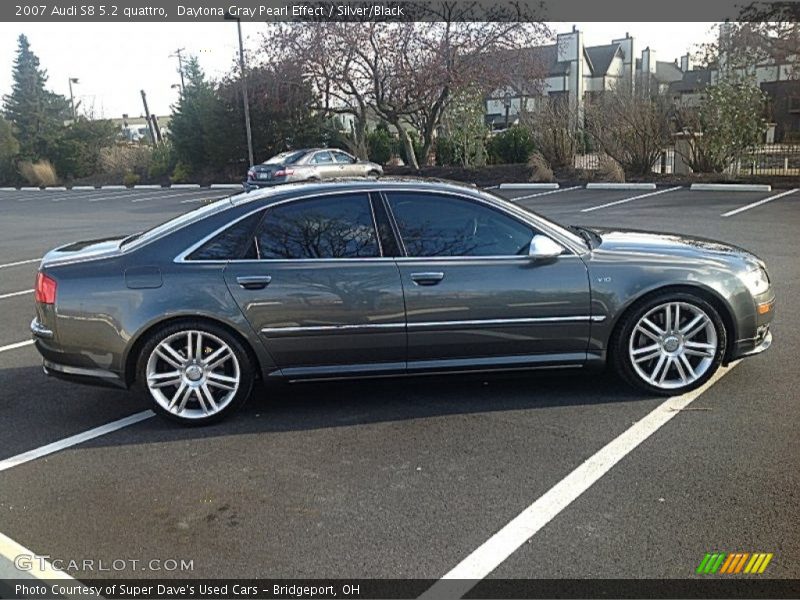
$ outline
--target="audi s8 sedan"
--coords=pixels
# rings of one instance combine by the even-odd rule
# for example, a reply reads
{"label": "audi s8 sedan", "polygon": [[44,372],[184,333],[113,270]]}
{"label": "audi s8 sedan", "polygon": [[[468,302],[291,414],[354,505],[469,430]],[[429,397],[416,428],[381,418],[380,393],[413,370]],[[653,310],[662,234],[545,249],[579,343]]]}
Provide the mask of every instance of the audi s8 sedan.
{"label": "audi s8 sedan", "polygon": [[254,381],[348,378],[429,373],[611,365],[626,381],[651,395],[677,395],[703,385],[722,364],[769,348],[775,298],[765,263],[744,249],[707,239],[610,228],[562,226],[480,189],[444,183],[402,180],[365,180],[285,185],[230,197],[198,208],[150,230],[125,237],[78,242],[52,250],[42,260],[36,282],[33,336],[48,375],[139,390],[159,414],[183,424],[210,423],[231,414],[250,396]]}
{"label": "audi s8 sedan", "polygon": [[313,148],[283,152],[258,165],[251,166],[247,174],[247,179],[243,185],[245,192],[260,188],[284,183],[306,181],[317,181],[350,177],[376,177],[383,174],[383,169],[379,164],[359,159],[341,150],[335,149]]}

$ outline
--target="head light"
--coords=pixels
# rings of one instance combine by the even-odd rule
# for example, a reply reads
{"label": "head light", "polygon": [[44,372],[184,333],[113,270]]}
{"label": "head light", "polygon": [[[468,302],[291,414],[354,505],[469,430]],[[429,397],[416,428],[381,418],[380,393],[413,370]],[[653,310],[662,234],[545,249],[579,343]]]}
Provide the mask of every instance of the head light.
{"label": "head light", "polygon": [[759,295],[767,291],[770,286],[770,282],[768,274],[765,268],[759,266],[755,268],[739,275],[740,278],[747,287],[752,295]]}

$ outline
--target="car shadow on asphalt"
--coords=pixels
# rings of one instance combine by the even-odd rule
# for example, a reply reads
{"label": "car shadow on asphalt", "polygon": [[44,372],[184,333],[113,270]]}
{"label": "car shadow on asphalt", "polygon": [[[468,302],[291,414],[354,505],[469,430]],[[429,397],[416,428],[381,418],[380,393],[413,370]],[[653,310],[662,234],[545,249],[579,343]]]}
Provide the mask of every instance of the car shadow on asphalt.
{"label": "car shadow on asphalt", "polygon": [[[182,440],[243,434],[298,431],[445,416],[590,405],[601,405],[648,400],[653,398],[629,388],[608,371],[566,369],[562,370],[487,374],[483,373],[317,382],[257,384],[250,399],[240,411],[220,423],[201,427],[183,427],[160,418],[150,419],[134,426],[151,432],[155,438]],[[38,368],[25,367],[14,369],[0,369],[0,377],[6,381],[25,381],[36,384],[37,393],[24,399],[25,411],[34,410],[45,418],[38,427],[46,427],[46,405],[56,399],[59,403],[79,401],[84,411],[113,412],[110,405],[117,405],[120,418],[149,406],[133,392],[79,385],[48,378]],[[114,436],[103,436],[86,444],[97,446],[124,444]],[[7,416],[12,419],[15,408],[6,401]],[[98,424],[87,422],[85,430]]]}

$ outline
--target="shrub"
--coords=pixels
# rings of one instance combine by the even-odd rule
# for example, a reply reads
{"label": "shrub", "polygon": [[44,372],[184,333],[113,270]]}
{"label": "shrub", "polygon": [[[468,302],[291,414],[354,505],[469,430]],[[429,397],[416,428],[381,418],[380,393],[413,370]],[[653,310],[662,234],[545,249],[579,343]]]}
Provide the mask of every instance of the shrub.
{"label": "shrub", "polygon": [[180,183],[188,181],[190,174],[190,169],[186,164],[182,162],[178,162],[175,167],[172,174],[171,179],[172,183]]}
{"label": "shrub", "polygon": [[167,142],[155,147],[150,154],[147,170],[147,176],[151,179],[156,179],[167,176],[174,171],[177,164],[177,158],[171,143]]}
{"label": "shrub", "polygon": [[27,162],[27,161],[19,163],[19,171],[26,181],[32,185],[39,186],[53,186],[58,182],[58,178],[55,169],[51,163],[45,159],[36,163]]}
{"label": "shrub", "polygon": [[110,147],[101,149],[100,154],[100,164],[103,172],[107,174],[120,175],[130,172],[145,173],[149,163],[152,150],[149,146],[127,145],[116,145]]}
{"label": "shrub", "polygon": [[123,178],[123,184],[126,186],[131,187],[137,184],[141,181],[141,175],[131,172],[126,172]]}
{"label": "shrub", "polygon": [[549,164],[541,153],[535,152],[530,155],[528,161],[528,165],[530,172],[530,181],[535,182],[553,182],[555,179],[553,172]]}
{"label": "shrub", "polygon": [[488,145],[488,151],[490,162],[494,164],[507,164],[522,163],[526,162],[534,149],[535,145],[530,132],[527,128],[514,126],[492,137]]}
{"label": "shrub", "polygon": [[368,156],[371,161],[384,165],[390,160],[393,154],[399,154],[400,150],[398,140],[394,137],[383,123],[380,123],[375,129],[367,134],[367,138]]}
{"label": "shrub", "polygon": [[619,162],[607,155],[604,154],[599,157],[599,164],[596,172],[597,178],[604,182],[621,183],[625,181],[625,174],[623,169]]}

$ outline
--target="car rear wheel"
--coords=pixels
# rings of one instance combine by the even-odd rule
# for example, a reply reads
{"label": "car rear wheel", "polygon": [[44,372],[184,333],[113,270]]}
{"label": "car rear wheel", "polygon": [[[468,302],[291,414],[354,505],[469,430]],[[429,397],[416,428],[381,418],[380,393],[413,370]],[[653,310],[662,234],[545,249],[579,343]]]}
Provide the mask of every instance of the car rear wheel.
{"label": "car rear wheel", "polygon": [[717,310],[709,303],[700,297],[685,293],[666,293],[655,296],[635,307],[624,316],[612,348],[612,362],[623,378],[636,387],[648,392],[666,396],[678,395],[700,387],[713,376],[721,364],[726,346],[726,330]]}
{"label": "car rear wheel", "polygon": [[238,340],[221,327],[209,323],[188,322],[171,325],[159,331],[148,340],[140,354],[136,380],[149,397],[156,412],[173,421],[186,425],[201,425],[219,421],[238,409],[249,396],[253,382],[253,371],[246,351]]}

